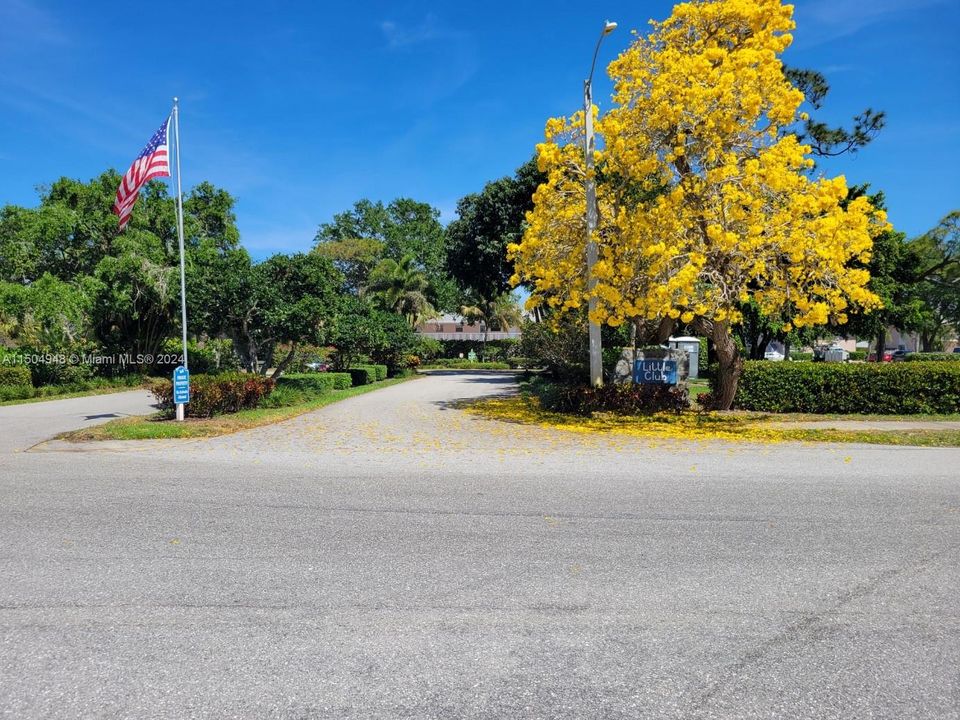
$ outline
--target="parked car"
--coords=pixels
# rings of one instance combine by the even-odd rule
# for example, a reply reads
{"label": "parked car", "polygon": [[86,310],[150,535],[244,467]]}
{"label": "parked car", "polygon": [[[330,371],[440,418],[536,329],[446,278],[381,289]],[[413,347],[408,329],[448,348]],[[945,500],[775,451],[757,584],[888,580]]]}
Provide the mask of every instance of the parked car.
{"label": "parked car", "polygon": [[[883,350],[882,362],[891,362],[893,359],[893,350]],[[877,358],[877,352],[871,352],[868,357],[868,362],[876,362]]]}
{"label": "parked car", "polygon": [[903,348],[900,348],[892,352],[891,357],[892,362],[900,362],[904,361],[911,352]]}
{"label": "parked car", "polygon": [[955,354],[960,354],[960,346],[956,347],[955,347],[952,352]]}
{"label": "parked car", "polygon": [[310,362],[305,364],[305,367],[314,372],[327,372],[330,368],[329,363],[320,361],[315,362]]}
{"label": "parked car", "polygon": [[764,355],[764,360],[775,361],[783,361],[785,356],[781,353],[775,350],[767,350]]}

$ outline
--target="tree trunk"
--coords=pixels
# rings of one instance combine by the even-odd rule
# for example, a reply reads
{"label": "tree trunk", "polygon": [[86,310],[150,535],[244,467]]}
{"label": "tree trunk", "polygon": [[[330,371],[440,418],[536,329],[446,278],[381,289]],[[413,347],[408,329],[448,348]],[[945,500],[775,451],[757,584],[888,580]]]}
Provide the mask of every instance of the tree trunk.
{"label": "tree trunk", "polygon": [[714,398],[715,408],[719,410],[730,410],[733,405],[741,372],[743,367],[743,361],[736,346],[726,323],[714,323],[711,334],[718,363],[717,376],[714,383]]}
{"label": "tree trunk", "polygon": [[785,339],[783,343],[784,345],[784,361],[790,361],[791,344],[789,339]]}
{"label": "tree trunk", "polygon": [[660,345],[668,341],[674,330],[676,325],[676,320],[666,317],[661,320],[657,330],[656,344]]}
{"label": "tree trunk", "polygon": [[876,351],[876,356],[875,358],[876,362],[883,362],[883,358],[885,346],[886,334],[886,329],[882,329],[877,333],[876,344],[877,342]]}
{"label": "tree trunk", "polygon": [[277,366],[272,376],[274,379],[280,377],[293,360],[295,356],[297,348],[297,344],[293,343],[290,349],[284,358]]}

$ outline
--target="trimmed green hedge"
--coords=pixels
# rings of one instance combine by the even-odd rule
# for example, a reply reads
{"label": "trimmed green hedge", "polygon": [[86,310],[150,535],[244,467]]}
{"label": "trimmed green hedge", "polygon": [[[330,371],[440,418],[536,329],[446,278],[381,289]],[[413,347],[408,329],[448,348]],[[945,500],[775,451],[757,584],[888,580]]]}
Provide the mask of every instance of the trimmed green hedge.
{"label": "trimmed green hedge", "polygon": [[277,388],[288,388],[307,394],[317,395],[322,394],[330,390],[347,389],[352,386],[352,378],[350,373],[338,373],[327,372],[323,373],[299,373],[285,374],[276,379]]}
{"label": "trimmed green hedge", "polygon": [[739,409],[769,412],[835,413],[848,414],[943,414],[960,412],[960,363],[945,362],[844,364],[838,363],[771,363],[760,361],[745,362],[734,405]]}
{"label": "trimmed green hedge", "polygon": [[32,378],[30,370],[26,367],[21,365],[16,365],[12,366],[0,366],[0,386],[8,387],[13,386],[32,386]]}
{"label": "trimmed green hedge", "polygon": [[946,361],[960,361],[960,353],[942,353],[925,352],[921,353],[912,353],[905,356],[904,360],[908,362],[925,361],[935,361],[939,362]]}
{"label": "trimmed green hedge", "polygon": [[[347,371],[353,376],[353,386],[369,384],[387,379],[388,369],[386,365],[378,364],[363,364],[354,366]],[[362,372],[366,372],[369,379],[365,380]],[[355,374],[354,371],[362,371]]]}
{"label": "trimmed green hedge", "polygon": [[363,366],[359,367],[350,368],[348,372],[352,380],[352,386],[356,387],[371,384],[376,382],[376,372],[372,366]]}
{"label": "trimmed green hedge", "polygon": [[425,368],[470,369],[490,369],[497,370],[510,369],[509,363],[493,362],[483,362],[458,359],[436,359],[425,364]]}

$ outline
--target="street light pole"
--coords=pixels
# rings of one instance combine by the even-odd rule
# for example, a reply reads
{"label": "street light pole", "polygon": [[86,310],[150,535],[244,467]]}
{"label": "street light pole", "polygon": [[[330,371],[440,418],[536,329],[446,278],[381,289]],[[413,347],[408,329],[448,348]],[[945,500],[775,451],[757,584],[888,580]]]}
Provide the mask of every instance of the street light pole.
{"label": "street light pole", "polygon": [[[598,259],[598,248],[594,234],[598,223],[594,169],[594,139],[592,115],[592,79],[600,46],[604,37],[616,29],[618,23],[606,21],[595,48],[589,76],[584,83],[584,100],[585,126],[584,141],[585,163],[586,217],[586,261],[588,300],[588,311],[592,316],[597,306],[597,301],[593,293],[596,283],[593,273],[594,266]],[[588,318],[589,328],[590,386],[601,386],[603,381],[602,370],[602,353],[601,332],[599,324]]]}

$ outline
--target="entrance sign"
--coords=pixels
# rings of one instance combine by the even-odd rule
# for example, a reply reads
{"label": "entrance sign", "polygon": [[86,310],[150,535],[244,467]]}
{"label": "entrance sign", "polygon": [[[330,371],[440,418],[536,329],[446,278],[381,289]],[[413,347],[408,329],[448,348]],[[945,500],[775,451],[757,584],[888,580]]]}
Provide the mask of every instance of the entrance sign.
{"label": "entrance sign", "polygon": [[638,359],[634,361],[633,382],[639,384],[654,384],[677,385],[677,360],[651,358],[649,359]]}
{"label": "entrance sign", "polygon": [[173,402],[178,405],[185,404],[190,402],[190,395],[189,372],[184,366],[179,366],[174,370],[173,377]]}

